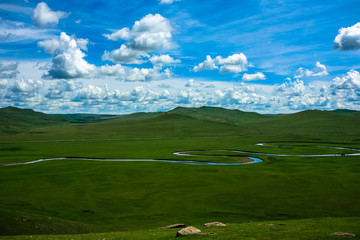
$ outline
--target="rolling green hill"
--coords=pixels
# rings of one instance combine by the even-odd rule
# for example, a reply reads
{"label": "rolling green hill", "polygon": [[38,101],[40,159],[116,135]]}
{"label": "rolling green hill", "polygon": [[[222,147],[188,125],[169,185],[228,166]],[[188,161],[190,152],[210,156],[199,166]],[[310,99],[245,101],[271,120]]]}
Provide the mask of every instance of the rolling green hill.
{"label": "rolling green hill", "polygon": [[51,115],[37,112],[27,109],[20,109],[12,107],[0,109],[0,139],[15,140],[19,139],[26,140],[35,139],[39,140],[83,138],[97,139],[106,138],[149,138],[219,136],[269,135],[286,134],[290,135],[303,134],[312,134],[315,129],[318,134],[337,134],[354,135],[359,134],[360,113],[355,111],[343,110],[327,111],[309,110],[291,114],[263,115],[256,113],[212,107],[188,108],[179,107],[168,112],[148,113],[138,113],[117,116],[109,115],[78,114],[58,115]]}
{"label": "rolling green hill", "polygon": [[11,134],[20,133],[38,126],[44,126],[55,125],[71,121],[67,116],[61,115],[55,116],[33,111],[34,110],[28,109],[22,109],[14,107],[8,107],[0,109],[0,134]]}
{"label": "rolling green hill", "polygon": [[[359,112],[346,110],[326,111],[309,110],[292,114],[264,115],[212,107],[190,108],[177,108],[168,112],[148,113],[137,113],[119,116],[82,114],[53,115],[9,107],[0,110],[0,235],[98,233],[89,235],[39,236],[32,239],[146,239],[145,232],[152,234],[152,239],[167,239],[175,237],[173,232],[156,230],[158,227],[179,222],[197,226],[205,222],[218,221],[229,223],[229,232],[222,230],[214,230],[217,234],[208,239],[233,239],[240,234],[242,239],[334,239],[328,235],[336,231],[349,231],[357,234],[360,209],[357,203],[360,197],[359,156],[316,157],[310,158],[255,155],[254,152],[301,155],[308,154],[347,153],[345,149],[331,149],[327,147],[360,148],[360,121]],[[165,159],[220,162],[236,162],[239,158],[248,156],[260,157],[264,162],[237,166],[208,166],[161,162],[105,162],[100,159]],[[216,149],[238,150],[248,152],[225,157],[206,156]],[[5,166],[6,163],[25,162],[39,159],[68,157],[70,159],[48,161],[25,165]],[[269,229],[264,221],[283,221],[287,227]],[[177,151],[192,151],[204,156],[183,156],[172,155]],[[266,226],[265,235],[256,231],[256,226]],[[77,158],[96,158],[100,161],[85,161]],[[318,226],[323,230],[313,232],[314,227]],[[23,239],[18,236],[3,239]],[[207,236],[195,236],[190,239],[198,239]],[[255,145],[261,142],[269,145]],[[317,226],[319,217],[322,224]]]}

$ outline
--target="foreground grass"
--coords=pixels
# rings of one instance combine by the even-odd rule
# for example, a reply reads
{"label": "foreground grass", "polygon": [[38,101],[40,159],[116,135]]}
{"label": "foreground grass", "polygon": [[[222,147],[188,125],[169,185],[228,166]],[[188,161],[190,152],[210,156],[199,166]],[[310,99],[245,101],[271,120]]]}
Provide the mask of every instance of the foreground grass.
{"label": "foreground grass", "polygon": [[[344,237],[336,237],[329,235],[334,232],[346,232],[355,234],[357,236],[351,239],[359,239],[360,231],[360,218],[321,218],[319,219],[289,220],[285,221],[275,221],[259,222],[232,224],[228,224],[227,227],[219,228],[214,227],[208,228],[198,225],[194,225],[204,232],[215,233],[208,235],[194,235],[183,237],[185,239],[227,239],[231,240],[235,239],[244,240],[271,240],[275,239],[282,240],[309,240],[344,239]],[[134,240],[153,239],[176,239],[176,232],[180,229],[153,229],[149,230],[105,233],[82,234],[72,235],[32,235],[14,236],[0,237],[1,240],[22,240],[26,239],[37,240],[109,240],[130,239]]]}

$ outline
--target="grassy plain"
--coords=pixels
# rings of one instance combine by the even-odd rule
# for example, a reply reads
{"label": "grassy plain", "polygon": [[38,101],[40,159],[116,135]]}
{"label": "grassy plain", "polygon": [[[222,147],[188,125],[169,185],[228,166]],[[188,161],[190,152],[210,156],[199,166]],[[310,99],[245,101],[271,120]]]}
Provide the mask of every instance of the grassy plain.
{"label": "grassy plain", "polygon": [[[234,239],[235,234],[241,235],[241,239],[333,239],[327,234],[336,231],[358,232],[360,212],[358,201],[360,197],[360,157],[321,157],[313,158],[260,156],[265,162],[239,166],[197,166],[174,163],[148,162],[94,162],[74,159],[50,161],[27,165],[0,166],[0,235],[51,234],[128,231],[129,232],[54,237],[44,236],[31,239],[146,239],[145,234],[155,234],[157,239],[168,239],[174,232],[169,230],[159,231],[158,227],[179,222],[197,226],[210,221],[220,221],[233,224],[206,239]],[[360,116],[358,112],[346,111],[325,112],[309,111],[293,114],[272,116],[213,108],[186,109],[179,108],[167,113],[135,114],[121,117],[84,115],[52,116],[44,122],[44,116],[31,112],[19,112],[21,121],[7,122],[1,126],[0,143],[0,163],[21,162],[43,158],[65,157],[196,160],[201,161],[231,161],[233,158],[174,156],[174,151],[225,149],[288,154],[309,154],[342,153],[350,151],[313,147],[318,146],[339,146],[360,149]],[[277,225],[273,228],[262,221],[287,221],[281,228]],[[260,142],[271,142],[274,146],[256,146]],[[32,116],[31,121],[25,121],[28,113]],[[19,237],[7,237],[3,239],[26,239]],[[205,236],[196,236],[189,239],[198,239]],[[0,113],[5,119],[8,115]]]}
{"label": "grassy plain", "polygon": [[[343,237],[335,237],[330,235],[334,230],[352,232],[358,236],[360,232],[358,227],[360,223],[359,218],[322,218],[318,219],[294,220],[259,222],[252,222],[236,224],[229,224],[224,228],[208,228],[200,226],[195,226],[204,232],[213,233],[215,234],[201,235],[186,236],[185,239],[213,239],[232,240],[236,239],[249,240],[261,239],[266,240],[280,239],[287,240],[324,240],[347,239]],[[82,234],[72,235],[38,235],[18,236],[0,237],[0,239],[13,240],[22,240],[26,239],[37,240],[97,240],[101,239],[112,240],[120,240],[125,239],[142,240],[147,239],[151,240],[155,239],[159,240],[172,239],[176,239],[175,235],[178,229],[151,229],[147,230],[139,230],[123,232],[101,233]],[[354,237],[353,239],[358,239],[358,237]]]}

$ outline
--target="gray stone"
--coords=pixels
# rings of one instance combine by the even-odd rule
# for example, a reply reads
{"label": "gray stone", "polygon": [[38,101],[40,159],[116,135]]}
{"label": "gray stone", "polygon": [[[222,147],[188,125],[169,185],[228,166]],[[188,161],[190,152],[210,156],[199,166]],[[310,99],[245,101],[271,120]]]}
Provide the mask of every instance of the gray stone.
{"label": "gray stone", "polygon": [[356,237],[356,235],[351,233],[341,232],[335,232],[330,234],[332,235],[330,236],[337,236],[344,237],[348,237],[353,238],[351,237]]}
{"label": "gray stone", "polygon": [[205,223],[204,226],[209,227],[225,227],[226,225],[226,224],[219,222],[212,222],[208,223]]}
{"label": "gray stone", "polygon": [[197,234],[201,233],[201,230],[198,229],[194,227],[190,226],[185,228],[184,228],[178,231],[176,236],[178,237],[179,236],[189,235],[193,234]]}

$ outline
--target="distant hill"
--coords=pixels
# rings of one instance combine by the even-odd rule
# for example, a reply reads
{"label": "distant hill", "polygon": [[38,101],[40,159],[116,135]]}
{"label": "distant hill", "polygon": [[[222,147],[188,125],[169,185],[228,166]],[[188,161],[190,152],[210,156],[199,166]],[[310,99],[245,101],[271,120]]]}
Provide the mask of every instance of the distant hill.
{"label": "distant hill", "polygon": [[196,119],[205,119],[210,121],[214,121],[234,124],[235,123],[246,122],[261,119],[268,118],[267,116],[263,115],[253,112],[245,112],[238,110],[233,110],[216,107],[208,107],[204,106],[199,108],[190,108],[178,107],[168,112],[170,114],[177,114],[189,116]]}
{"label": "distant hill", "polygon": [[41,133],[45,139],[90,138],[150,138],[218,136],[275,135],[279,133],[294,134],[313,134],[314,132],[336,134],[360,134],[360,112],[349,110],[338,110],[330,111],[308,110],[291,114],[262,114],[251,112],[246,112],[215,107],[206,107],[192,108],[178,107],[167,112],[144,113],[144,112],[122,115],[71,114],[57,115],[46,114],[27,109],[21,109],[13,107],[0,109],[0,134],[16,134]]}
{"label": "distant hill", "polygon": [[0,109],[0,132],[7,133],[15,133],[20,132],[31,127],[37,126],[52,125],[71,121],[70,119],[63,115],[51,115],[39,112],[36,112],[30,109],[22,109],[14,107],[8,107]]}

